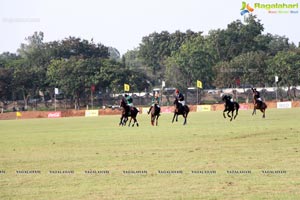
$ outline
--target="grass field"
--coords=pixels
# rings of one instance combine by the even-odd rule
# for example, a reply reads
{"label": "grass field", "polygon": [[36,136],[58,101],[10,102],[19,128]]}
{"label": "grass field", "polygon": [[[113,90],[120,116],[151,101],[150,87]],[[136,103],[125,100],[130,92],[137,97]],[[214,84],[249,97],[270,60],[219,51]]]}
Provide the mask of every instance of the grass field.
{"label": "grass field", "polygon": [[172,114],[162,114],[158,127],[152,127],[148,115],[138,115],[140,127],[118,127],[119,116],[106,116],[83,118],[41,119],[0,121],[0,200],[14,199],[41,200],[53,199],[57,200],[80,199],[88,200],[105,199],[203,199],[217,200],[248,199],[254,200],[267,199],[286,200],[291,199],[295,200],[300,198],[300,109],[269,109],[266,114],[267,119],[262,119],[260,113],[252,117],[250,111],[241,111],[236,120],[232,122],[224,119],[221,112],[190,113],[187,126],[182,126],[183,119],[179,116],[179,122],[171,124]]}

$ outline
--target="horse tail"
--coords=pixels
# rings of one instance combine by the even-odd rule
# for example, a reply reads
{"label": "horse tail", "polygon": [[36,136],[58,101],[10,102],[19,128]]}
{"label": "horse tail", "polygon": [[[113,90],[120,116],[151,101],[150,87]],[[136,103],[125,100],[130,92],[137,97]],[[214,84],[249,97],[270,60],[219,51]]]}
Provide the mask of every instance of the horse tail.
{"label": "horse tail", "polygon": [[140,112],[138,108],[134,107],[134,108],[137,112],[138,114]]}

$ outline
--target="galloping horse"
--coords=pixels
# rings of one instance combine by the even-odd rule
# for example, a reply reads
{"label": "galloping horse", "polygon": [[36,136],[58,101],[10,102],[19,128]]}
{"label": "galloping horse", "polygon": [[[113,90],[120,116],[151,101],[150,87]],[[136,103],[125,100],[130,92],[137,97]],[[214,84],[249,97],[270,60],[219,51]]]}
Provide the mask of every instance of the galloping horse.
{"label": "galloping horse", "polygon": [[[231,99],[231,97],[227,95],[224,95],[222,99],[225,103],[225,108],[223,112],[223,117],[226,118],[225,113],[226,111],[228,111],[227,114],[227,116],[232,119],[229,120],[231,121],[237,117],[239,108],[240,107],[238,103],[237,102],[233,102],[229,99]],[[235,117],[233,113],[234,112],[235,109],[236,111]],[[229,113],[231,112],[231,117],[230,115]]]}
{"label": "galloping horse", "polygon": [[155,122],[156,127],[158,124],[158,119],[160,115],[160,110],[161,110],[159,106],[156,104],[153,105],[155,106],[152,106],[150,111],[151,115],[151,123],[153,127]]}
{"label": "galloping horse", "polygon": [[186,105],[183,106],[180,102],[179,104],[178,98],[177,100],[176,98],[173,104],[175,105],[174,115],[172,121],[173,124],[174,120],[176,115],[176,123],[178,120],[178,115],[183,115],[184,119],[184,121],[183,125],[186,125],[187,121],[187,117],[189,112],[189,107]]}
{"label": "galloping horse", "polygon": [[255,96],[256,95],[253,95],[254,103],[254,107],[252,115],[256,114],[256,109],[259,109],[263,114],[263,116],[261,117],[265,118],[265,111],[267,108],[267,107],[266,103],[262,101],[257,99]]}
{"label": "galloping horse", "polygon": [[130,117],[129,125],[127,126],[130,126],[132,118],[134,120],[134,124],[133,122],[132,127],[136,124],[138,127],[139,125],[136,118],[139,111],[136,107],[132,107],[130,110],[130,108],[127,104],[125,98],[122,98],[120,105],[123,109],[122,114],[120,120],[119,127],[120,125],[125,126],[128,120],[128,117]]}

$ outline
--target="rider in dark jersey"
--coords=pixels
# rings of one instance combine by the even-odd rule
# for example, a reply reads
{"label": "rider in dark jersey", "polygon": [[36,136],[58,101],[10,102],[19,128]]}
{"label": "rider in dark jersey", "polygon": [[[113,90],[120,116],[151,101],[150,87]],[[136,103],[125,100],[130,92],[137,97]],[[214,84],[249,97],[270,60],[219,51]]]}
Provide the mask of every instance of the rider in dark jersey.
{"label": "rider in dark jersey", "polygon": [[252,88],[253,96],[254,96],[254,100],[255,102],[253,103],[257,103],[258,106],[261,106],[262,102],[260,95],[260,92],[257,91],[256,88]]}

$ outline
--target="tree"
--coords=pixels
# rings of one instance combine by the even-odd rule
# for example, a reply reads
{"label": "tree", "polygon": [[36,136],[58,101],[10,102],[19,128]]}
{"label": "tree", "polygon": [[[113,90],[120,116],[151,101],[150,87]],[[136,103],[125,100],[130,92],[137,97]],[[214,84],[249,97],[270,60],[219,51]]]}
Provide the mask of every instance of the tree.
{"label": "tree", "polygon": [[264,29],[263,26],[260,22],[260,20],[257,20],[256,16],[250,15],[247,19],[244,25],[239,19],[227,25],[227,29],[223,30],[220,29],[211,31],[209,32],[208,41],[210,41],[210,47],[215,49],[218,61],[229,61],[240,54],[249,52],[259,50],[259,41],[257,41],[257,37],[259,37]]}
{"label": "tree", "polygon": [[214,82],[216,86],[221,88],[224,87],[236,87],[244,86],[250,86],[255,87],[264,86],[268,81],[266,67],[267,69],[266,58],[266,54],[262,52],[246,52],[248,53],[241,54],[230,61],[229,62],[225,61],[220,62],[214,66],[214,70],[216,74],[216,78]]}
{"label": "tree", "polygon": [[67,60],[62,59],[58,60],[52,60],[50,65],[47,71],[47,76],[49,80],[51,86],[59,88],[65,95],[65,96],[74,99],[75,110],[80,108],[80,98],[85,92],[85,88],[90,88],[92,84],[97,84],[97,74],[99,74],[101,70],[101,61],[97,59],[85,59],[87,60],[80,59],[78,60],[74,57]]}
{"label": "tree", "polygon": [[97,58],[109,58],[110,55],[108,51],[108,48],[101,44],[95,44],[91,41],[85,40],[80,38],[72,37],[70,35],[70,37],[60,41],[56,41],[50,42],[46,44],[46,48],[49,52],[49,56],[53,59],[61,59],[59,58],[69,59],[72,57],[74,57],[78,59]]}
{"label": "tree", "polygon": [[[168,82],[177,87],[182,88],[183,91],[187,89],[188,87],[195,86],[197,80],[201,80],[207,89],[212,86],[213,73],[212,72],[212,66],[214,63],[214,59],[207,48],[206,42],[203,36],[199,36],[191,39],[182,44],[178,52],[174,54],[171,59],[169,59],[167,72],[167,76],[166,78]],[[174,75],[174,73],[176,73],[176,79]]]}
{"label": "tree", "polygon": [[284,36],[272,35],[270,35],[269,42],[267,45],[268,48],[267,51],[270,56],[275,56],[278,52],[282,51],[286,51],[290,50],[295,49],[295,45],[289,43],[289,39]]}
{"label": "tree", "polygon": [[139,51],[136,47],[136,49],[128,51],[123,55],[124,61],[126,68],[127,68],[134,71],[142,71],[146,74],[147,74],[147,70],[146,65],[144,65],[142,60],[139,56]]}
{"label": "tree", "polygon": [[3,104],[10,99],[12,91],[13,72],[11,69],[7,69],[2,67],[0,67],[0,101],[4,103]]}
{"label": "tree", "polygon": [[154,32],[148,36],[142,38],[142,43],[140,44],[139,51],[139,55],[142,59],[143,63],[144,64],[151,69],[152,73],[153,76],[157,76],[159,71],[162,69],[162,64],[161,62],[164,57],[164,56],[168,56],[170,55],[170,51],[168,47],[168,44],[170,40],[170,34],[166,31],[161,32],[163,33],[158,33]]}
{"label": "tree", "polygon": [[279,85],[286,86],[288,87],[288,97],[291,98],[291,94],[290,92],[291,86],[295,86],[300,84],[300,53],[299,49],[295,49],[297,50],[282,51],[278,52],[275,56],[274,58],[269,60],[268,68],[269,76],[269,81],[274,84],[274,77],[278,75],[280,80]]}
{"label": "tree", "polygon": [[[155,85],[159,84],[162,79],[164,79],[165,75],[166,65],[167,59],[180,49],[181,45],[186,41],[199,35],[202,33],[196,33],[192,31],[188,30],[184,33],[177,31],[171,34],[167,31],[163,31],[160,33],[155,32],[149,35],[142,38],[142,42],[138,49],[138,53],[140,60],[141,58],[142,63],[145,67],[145,69],[150,69],[151,73],[147,73],[148,76],[152,78],[154,86]],[[148,72],[148,70],[143,71]]]}
{"label": "tree", "polygon": [[112,47],[108,47],[109,58],[116,61],[120,61],[121,57],[120,58],[120,53],[117,49]]}

